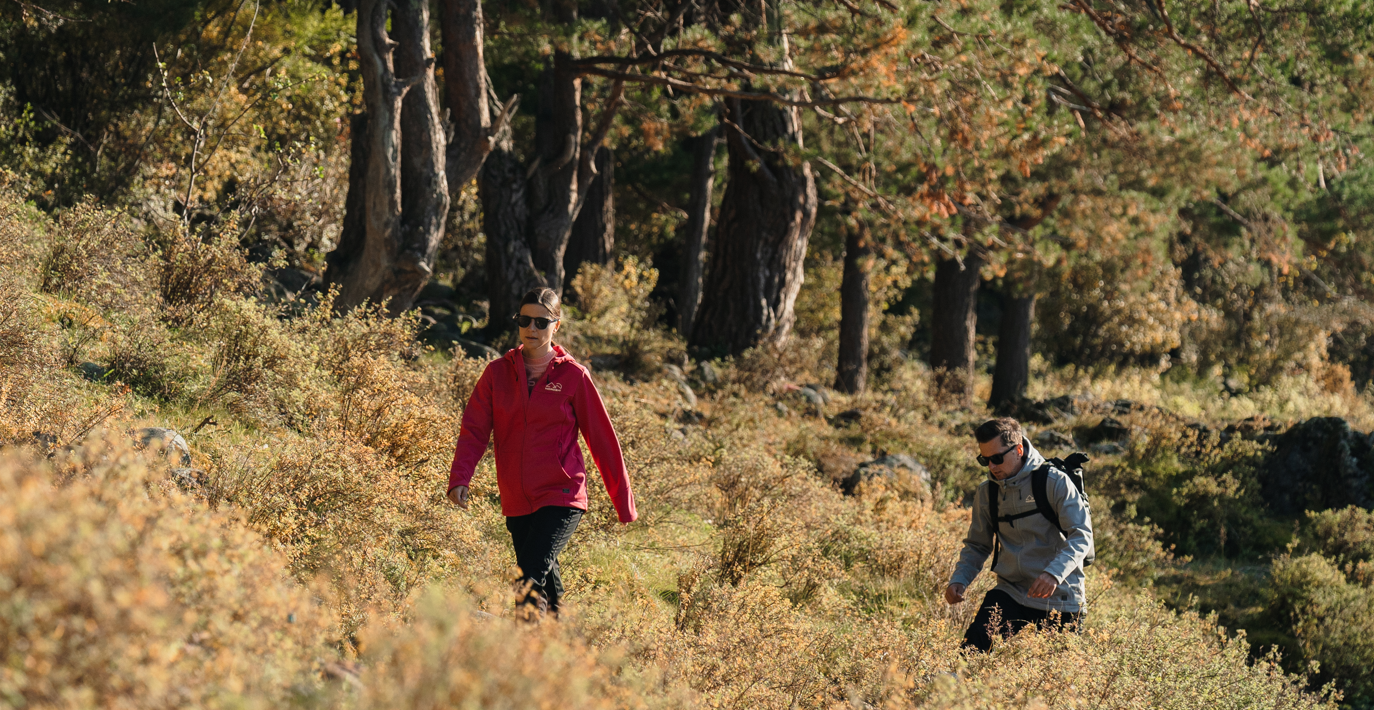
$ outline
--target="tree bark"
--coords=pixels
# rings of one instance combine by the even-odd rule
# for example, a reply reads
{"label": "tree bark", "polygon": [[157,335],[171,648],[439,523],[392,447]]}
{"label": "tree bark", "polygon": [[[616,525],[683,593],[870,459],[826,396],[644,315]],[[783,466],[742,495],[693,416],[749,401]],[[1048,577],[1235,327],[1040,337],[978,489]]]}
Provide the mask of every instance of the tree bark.
{"label": "tree bark", "polygon": [[835,389],[852,394],[863,392],[866,388],[869,327],[870,276],[873,263],[871,234],[867,224],[861,220],[856,225],[847,230],[841,291],[841,316]]}
{"label": "tree bark", "polygon": [[930,364],[936,375],[935,385],[939,393],[967,403],[971,400],[975,359],[974,347],[976,332],[976,297],[980,282],[981,257],[973,252],[964,257],[962,267],[955,259],[943,260],[937,264],[935,277]]}
{"label": "tree bark", "polygon": [[528,212],[525,201],[525,171],[514,151],[511,129],[507,125],[497,133],[495,146],[480,170],[479,191],[483,212],[483,230],[486,236],[486,266],[489,300],[488,329],[493,332],[510,328],[509,318],[517,312],[519,300],[529,289],[547,284],[535,267],[526,235]]}
{"label": "tree bark", "polygon": [[483,13],[480,0],[445,0],[441,5],[441,27],[444,49],[443,55],[445,91],[452,133],[447,149],[446,173],[451,196],[476,178],[486,157],[494,147],[484,61]]}
{"label": "tree bark", "polygon": [[571,55],[556,51],[551,66],[545,71],[536,121],[535,162],[531,167],[527,198],[531,251],[536,269],[541,272],[548,286],[561,294],[564,283],[563,258],[577,213],[582,129],[581,94],[581,79],[573,70]]}
{"label": "tree bark", "polygon": [[1031,355],[1031,329],[1034,316],[1035,294],[1020,296],[1009,290],[1002,295],[1002,314],[991,395],[988,405],[994,409],[1025,397],[1029,379],[1029,363]]}
{"label": "tree bark", "polygon": [[683,274],[678,299],[679,331],[684,338],[690,339],[695,318],[700,304],[705,263],[705,252],[711,224],[711,211],[714,180],[715,154],[721,139],[721,130],[718,124],[706,133],[694,139],[690,195],[687,220],[684,226]]}
{"label": "tree bark", "polygon": [[570,281],[576,274],[581,264],[588,263],[603,265],[611,263],[614,248],[615,214],[613,189],[614,185],[614,157],[611,149],[603,146],[597,150],[594,161],[595,175],[585,194],[582,207],[573,223],[571,235],[563,259],[565,278]]}
{"label": "tree bark", "polygon": [[[357,9],[357,36],[366,118],[353,121],[353,126],[365,129],[354,134],[353,160],[364,159],[364,165],[351,165],[348,209],[339,248],[329,257],[329,281],[341,287],[335,307],[346,311],[366,301],[377,303],[389,300],[389,312],[396,314],[408,309],[430,275],[435,251],[443,234],[448,203],[443,150],[445,143],[439,112],[428,35],[428,5],[422,0],[360,0]],[[386,30],[390,18],[392,33]]]}
{"label": "tree bark", "polygon": [[803,144],[798,110],[765,102],[730,99],[726,103],[729,180],[722,203],[716,242],[712,250],[703,298],[690,341],[695,346],[736,353],[760,344],[782,345],[789,335],[795,317],[793,307],[803,279],[803,261],[817,209],[817,192],[809,163],[788,160],[787,148]]}

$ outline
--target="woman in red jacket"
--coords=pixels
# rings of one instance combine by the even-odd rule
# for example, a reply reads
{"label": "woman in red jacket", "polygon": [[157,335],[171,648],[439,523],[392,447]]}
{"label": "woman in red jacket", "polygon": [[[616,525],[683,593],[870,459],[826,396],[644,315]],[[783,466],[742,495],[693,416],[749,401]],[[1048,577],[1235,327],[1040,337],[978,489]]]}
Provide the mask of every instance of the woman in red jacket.
{"label": "woman in red jacket", "polygon": [[587,508],[587,472],[577,440],[578,431],[583,435],[622,524],[636,520],[637,514],[619,442],[599,394],[587,370],[552,340],[561,319],[560,298],[551,288],[536,288],[524,295],[517,317],[521,345],[490,363],[474,388],[464,413],[449,482],[448,499],[466,509],[470,481],[493,433],[495,438],[494,452],[500,501],[522,573],[522,603],[557,614],[563,590],[557,560]]}

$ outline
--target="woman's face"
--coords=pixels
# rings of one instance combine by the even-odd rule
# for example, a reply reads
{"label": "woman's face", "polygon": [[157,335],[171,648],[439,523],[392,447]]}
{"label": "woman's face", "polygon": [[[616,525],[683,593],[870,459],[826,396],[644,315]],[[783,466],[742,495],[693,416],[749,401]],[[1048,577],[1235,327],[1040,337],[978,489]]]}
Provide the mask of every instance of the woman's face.
{"label": "woman's face", "polygon": [[[537,328],[536,322],[531,321],[529,326],[519,328],[521,342],[528,350],[542,352],[551,346],[554,333],[558,330],[560,323],[555,321],[548,328],[542,329]],[[521,307],[519,314],[533,318],[544,318],[551,319],[554,317],[549,310],[540,304],[526,304]]]}

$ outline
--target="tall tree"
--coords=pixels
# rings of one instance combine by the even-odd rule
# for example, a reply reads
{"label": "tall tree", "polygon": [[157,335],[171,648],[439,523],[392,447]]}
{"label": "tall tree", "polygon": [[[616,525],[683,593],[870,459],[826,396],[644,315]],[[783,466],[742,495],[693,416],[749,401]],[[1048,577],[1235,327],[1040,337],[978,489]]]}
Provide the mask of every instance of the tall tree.
{"label": "tall tree", "polygon": [[679,331],[684,337],[690,339],[697,311],[701,300],[707,242],[711,223],[712,197],[715,173],[715,155],[722,138],[719,125],[692,139],[693,151],[688,217],[683,227],[683,269],[678,297]]}
{"label": "tall tree", "polygon": [[615,240],[614,163],[614,152],[608,147],[603,146],[597,151],[595,159],[596,174],[588,188],[583,206],[574,221],[563,259],[564,280],[571,280],[583,263],[606,265],[612,262]]}
{"label": "tall tree", "polygon": [[729,163],[728,178],[701,306],[689,342],[696,346],[736,353],[762,343],[780,344],[786,341],[794,321],[793,307],[803,279],[803,262],[818,206],[815,182],[809,162],[795,160],[788,151],[803,148],[801,120],[797,109],[770,102],[732,98],[725,100],[726,139]]}
{"label": "tall tree", "polygon": [[431,274],[434,256],[443,234],[449,202],[445,165],[446,138],[442,127],[429,40],[429,5],[425,0],[360,0],[356,11],[358,48],[363,85],[365,116],[353,120],[353,159],[344,226],[338,247],[328,256],[328,280],[341,288],[336,306],[347,310],[365,301],[388,302],[391,313],[406,311]]}
{"label": "tall tree", "polygon": [[975,361],[976,309],[977,292],[981,281],[980,271],[984,258],[974,249],[960,260],[952,258],[939,261],[936,266],[932,323],[932,343],[930,353],[930,366],[936,373],[935,385],[939,394],[966,402],[971,399]]}
{"label": "tall tree", "polygon": [[860,218],[847,225],[841,289],[841,316],[835,389],[851,394],[862,392],[866,389],[869,340],[869,293],[874,250],[872,233],[866,220]]}

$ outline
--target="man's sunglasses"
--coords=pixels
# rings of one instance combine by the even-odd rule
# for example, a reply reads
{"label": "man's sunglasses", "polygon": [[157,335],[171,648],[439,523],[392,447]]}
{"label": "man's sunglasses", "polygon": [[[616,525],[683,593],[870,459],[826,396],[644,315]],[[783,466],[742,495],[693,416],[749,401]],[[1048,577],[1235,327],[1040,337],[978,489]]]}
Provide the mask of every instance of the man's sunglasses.
{"label": "man's sunglasses", "polygon": [[515,315],[512,318],[520,328],[528,328],[533,323],[536,330],[543,330],[548,328],[551,324],[559,321],[559,318],[553,318],[535,317],[524,315]]}
{"label": "man's sunglasses", "polygon": [[1005,455],[1015,449],[1017,445],[1014,445],[1001,452],[988,457],[979,455],[975,458],[980,466],[999,465],[1003,463]]}

